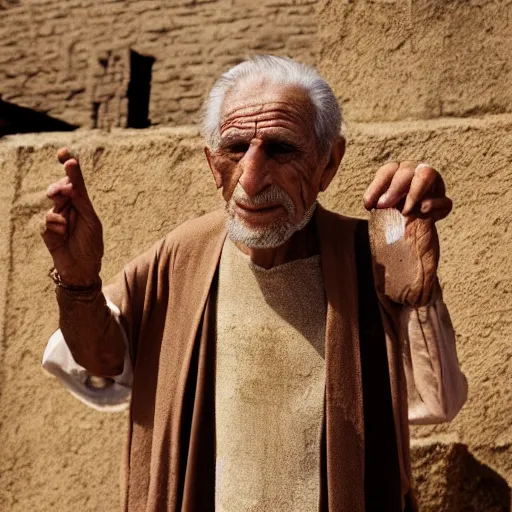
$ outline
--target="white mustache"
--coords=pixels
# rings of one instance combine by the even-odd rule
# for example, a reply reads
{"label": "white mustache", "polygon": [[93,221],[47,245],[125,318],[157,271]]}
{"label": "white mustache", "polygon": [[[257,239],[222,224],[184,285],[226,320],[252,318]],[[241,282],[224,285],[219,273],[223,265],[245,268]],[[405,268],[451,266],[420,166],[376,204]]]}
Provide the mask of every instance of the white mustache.
{"label": "white mustache", "polygon": [[[291,197],[279,187],[273,185],[254,197],[248,196],[241,185],[237,184],[232,196],[226,204],[226,210],[228,214],[227,225],[228,237],[234,242],[239,242],[248,247],[261,248],[278,247],[287,241],[295,232],[300,230],[309,222],[316,208],[316,202],[311,205],[300,222],[295,221],[296,210]],[[255,228],[249,227],[236,213],[236,203],[247,206],[255,206],[265,204],[279,203],[287,210],[287,218],[283,218],[267,226]]]}
{"label": "white mustache", "polygon": [[280,188],[274,185],[272,185],[257,195],[252,197],[248,195],[240,184],[237,184],[229,203],[237,202],[249,206],[258,206],[263,204],[276,203],[276,202],[281,203],[290,214],[295,215],[295,208],[289,195]]}

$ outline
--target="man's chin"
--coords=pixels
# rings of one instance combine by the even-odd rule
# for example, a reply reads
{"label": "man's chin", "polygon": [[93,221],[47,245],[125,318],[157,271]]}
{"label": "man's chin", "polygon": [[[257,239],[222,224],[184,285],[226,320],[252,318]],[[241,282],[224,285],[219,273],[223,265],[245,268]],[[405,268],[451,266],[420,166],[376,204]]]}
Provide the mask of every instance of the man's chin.
{"label": "man's chin", "polygon": [[244,221],[236,216],[230,216],[228,219],[227,228],[228,236],[233,242],[240,243],[251,248],[273,248],[278,247],[286,242],[293,234],[296,230],[290,222],[273,222],[259,223],[253,222],[249,223]]}

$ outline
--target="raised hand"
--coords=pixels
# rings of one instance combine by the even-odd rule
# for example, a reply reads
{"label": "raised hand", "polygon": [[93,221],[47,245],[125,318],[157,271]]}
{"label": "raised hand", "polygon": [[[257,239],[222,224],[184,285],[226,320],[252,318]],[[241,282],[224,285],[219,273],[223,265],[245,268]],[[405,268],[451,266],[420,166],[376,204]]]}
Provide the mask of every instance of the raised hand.
{"label": "raised hand", "polygon": [[405,216],[416,216],[436,221],[446,217],[452,209],[452,201],[447,197],[444,182],[440,174],[429,165],[413,161],[405,161],[403,162],[391,162],[379,168],[372,182],[364,194],[364,204],[366,209],[370,210],[374,208],[397,208]]}
{"label": "raised hand", "polygon": [[381,166],[364,195],[364,203],[366,208],[373,211],[370,219],[369,230],[376,277],[377,289],[396,302],[413,306],[422,306],[431,300],[436,281],[436,274],[439,257],[439,245],[435,222],[447,216],[452,207],[452,202],[445,194],[445,185],[439,173],[428,165],[410,161],[400,163],[394,162]]}
{"label": "raised hand", "polygon": [[89,197],[78,161],[67,148],[61,148],[57,154],[59,162],[63,164],[66,176],[48,186],[47,195],[53,202],[53,206],[47,213],[41,235],[53,259],[54,266],[59,274],[63,284],[71,286],[90,286],[98,282],[103,252],[103,241],[102,226]]}

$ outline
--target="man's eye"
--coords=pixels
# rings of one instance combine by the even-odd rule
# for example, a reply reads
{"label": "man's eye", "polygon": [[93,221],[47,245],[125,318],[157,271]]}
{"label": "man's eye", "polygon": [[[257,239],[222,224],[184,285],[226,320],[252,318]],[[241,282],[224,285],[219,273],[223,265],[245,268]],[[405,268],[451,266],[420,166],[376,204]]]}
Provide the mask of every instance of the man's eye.
{"label": "man's eye", "polygon": [[293,153],[297,150],[293,145],[286,143],[271,143],[267,145],[267,149],[268,153],[272,156],[273,155],[277,156],[282,155],[289,155]]}
{"label": "man's eye", "polygon": [[228,152],[233,153],[244,153],[248,151],[249,145],[248,143],[237,143],[232,145],[231,145],[227,148]]}

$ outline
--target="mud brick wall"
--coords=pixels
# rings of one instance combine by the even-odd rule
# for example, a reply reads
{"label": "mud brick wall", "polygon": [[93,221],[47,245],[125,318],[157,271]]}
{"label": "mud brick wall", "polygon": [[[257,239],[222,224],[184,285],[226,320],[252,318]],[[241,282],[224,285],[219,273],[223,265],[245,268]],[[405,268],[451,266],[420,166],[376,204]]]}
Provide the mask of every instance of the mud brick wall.
{"label": "mud brick wall", "polygon": [[[349,214],[364,215],[360,198],[376,167],[391,159],[426,159],[442,172],[455,206],[449,218],[438,225],[442,248],[440,276],[455,328],[461,365],[469,380],[469,401],[451,424],[411,428],[413,472],[422,512],[509,512],[512,480],[512,329],[510,299],[512,268],[512,181],[512,2],[508,0],[164,0],[101,1],[85,0],[0,0],[0,92],[4,98],[88,128],[93,124],[92,105],[97,103],[97,126],[110,129],[126,122],[127,61],[129,50],[154,58],[149,117],[153,124],[196,124],[200,105],[215,77],[237,61],[258,52],[287,55],[318,66],[343,104],[348,127],[347,154],[333,184],[322,200],[327,207]],[[180,222],[213,209],[221,203],[205,162],[197,127],[163,127],[147,130],[80,130],[71,134],[22,135],[0,139],[0,511],[79,511],[117,510],[119,465],[126,415],[104,415],[83,406],[38,368],[45,343],[58,322],[52,284],[45,275],[51,263],[37,230],[46,207],[44,188],[62,172],[55,158],[56,147],[68,144],[80,152],[91,195],[105,224],[106,256],[102,274],[107,279],[126,262]]]}
{"label": "mud brick wall", "polygon": [[[240,0],[66,0],[4,0],[0,14],[0,94],[5,100],[43,111],[63,120],[86,127],[92,127],[92,116],[98,61],[106,52],[132,49],[141,54],[154,56],[149,118],[153,124],[188,124],[197,122],[199,110],[208,88],[219,74],[246,57],[260,53],[270,53],[295,57],[308,63],[313,63],[315,54],[314,37],[316,30],[315,5],[319,0],[262,0],[251,2]],[[121,106],[119,117],[123,120],[123,111]]]}

